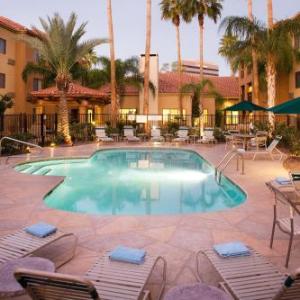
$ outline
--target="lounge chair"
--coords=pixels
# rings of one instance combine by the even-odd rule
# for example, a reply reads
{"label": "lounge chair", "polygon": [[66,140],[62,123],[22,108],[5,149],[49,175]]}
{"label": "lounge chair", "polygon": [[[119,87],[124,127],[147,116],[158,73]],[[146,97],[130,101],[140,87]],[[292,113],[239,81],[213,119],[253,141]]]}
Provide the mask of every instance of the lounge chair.
{"label": "lounge chair", "polygon": [[205,255],[209,260],[222,278],[222,282],[219,283],[222,289],[228,293],[233,299],[244,300],[278,300],[282,299],[291,300],[300,300],[300,269],[297,269],[295,273],[288,276],[282,273],[271,263],[264,257],[253,249],[250,249],[251,253],[249,256],[233,257],[224,258],[220,256],[212,249],[208,250],[202,250],[197,253],[197,272],[199,279],[201,278],[200,271],[200,259],[201,255]]}
{"label": "lounge chair", "polygon": [[162,279],[160,287],[158,299],[160,299],[164,289],[166,281],[166,262],[161,256],[155,257],[146,256],[145,263],[140,265],[113,261],[109,259],[108,254],[102,257],[96,263],[87,273],[85,277],[80,277],[62,274],[36,271],[25,269],[19,269],[15,271],[15,276],[18,281],[26,290],[33,300],[72,299],[104,299],[108,300],[127,299],[149,299],[150,295],[149,291],[145,290],[145,286],[154,268],[160,260],[163,264],[163,268]]}
{"label": "lounge chair", "polygon": [[274,154],[280,155],[279,161],[280,160],[281,160],[283,156],[283,154],[277,147],[278,144],[282,138],[281,136],[276,136],[269,146],[265,149],[258,149],[254,150],[254,154],[253,159],[254,161],[257,155],[258,154],[260,154],[269,155],[273,161],[274,158]]}
{"label": "lounge chair", "polygon": [[255,137],[250,139],[248,143],[248,148],[255,148],[257,151],[262,149],[265,150],[267,149],[267,139],[268,133],[264,131],[258,131],[255,136]]}
{"label": "lounge chair", "polygon": [[189,141],[189,137],[188,134],[189,130],[188,127],[181,126],[177,132],[177,137],[172,140],[172,142],[180,143],[181,142],[187,142]]}
{"label": "lounge chair", "polygon": [[98,141],[105,142],[113,142],[114,140],[106,135],[106,131],[105,127],[96,127],[95,130],[96,136]]}
{"label": "lounge chair", "polygon": [[51,260],[54,260],[56,267],[60,266],[71,260],[74,256],[77,243],[77,237],[72,233],[65,233],[59,230],[58,229],[55,233],[43,238],[36,237],[28,233],[23,229],[22,229],[13,233],[0,238],[0,265],[10,260],[24,257],[32,255],[44,249],[54,243],[60,240],[69,238],[71,240],[68,244],[66,250],[64,247],[64,257],[62,261],[61,260],[55,261],[58,257],[52,258],[51,256]]}
{"label": "lounge chair", "polygon": [[159,128],[152,128],[151,131],[151,141],[154,142],[164,142],[165,140],[165,139],[161,134],[161,129]]}
{"label": "lounge chair", "polygon": [[124,132],[124,136],[127,142],[140,142],[140,138],[134,135],[134,128],[131,126],[124,126],[123,130]]}
{"label": "lounge chair", "polygon": [[204,128],[203,132],[203,136],[196,142],[200,143],[215,143],[217,142],[214,136],[214,128]]}
{"label": "lounge chair", "polygon": [[[270,248],[272,248],[274,240],[275,230],[277,228],[289,236],[289,240],[286,258],[285,267],[288,267],[294,237],[300,236],[300,209],[299,207],[300,203],[299,196],[295,190],[292,185],[280,187],[273,181],[265,183],[274,194],[274,203],[273,207],[274,215],[273,220],[272,231],[270,241]],[[279,202],[288,208],[289,215],[280,217],[278,215],[278,206]],[[294,181],[292,178],[292,182]]]}

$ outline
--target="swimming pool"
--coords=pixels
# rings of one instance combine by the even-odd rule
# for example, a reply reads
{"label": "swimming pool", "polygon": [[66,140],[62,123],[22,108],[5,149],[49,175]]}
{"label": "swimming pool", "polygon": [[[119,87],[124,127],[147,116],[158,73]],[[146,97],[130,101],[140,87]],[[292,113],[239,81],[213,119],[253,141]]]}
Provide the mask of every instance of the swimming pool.
{"label": "swimming pool", "polygon": [[214,167],[194,151],[173,149],[109,149],[96,152],[89,158],[83,159],[57,159],[21,164],[15,167],[17,171],[28,174],[50,176],[65,176],[64,181],[45,196],[44,200],[47,206],[61,210],[92,214],[111,215],[160,215],[165,214],[172,215],[225,210],[239,205],[245,201],[246,195],[241,189],[227,178],[222,176],[221,186],[215,180]]}

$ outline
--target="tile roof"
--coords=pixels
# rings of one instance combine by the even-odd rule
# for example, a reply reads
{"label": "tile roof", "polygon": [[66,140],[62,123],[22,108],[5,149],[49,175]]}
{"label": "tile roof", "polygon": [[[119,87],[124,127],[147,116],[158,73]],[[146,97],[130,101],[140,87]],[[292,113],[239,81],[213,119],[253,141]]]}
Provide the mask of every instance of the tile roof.
{"label": "tile roof", "polygon": [[[230,98],[239,98],[239,85],[237,77],[227,77],[211,76],[207,77],[213,84],[215,88],[223,97]],[[168,72],[166,73],[160,73],[159,80],[159,93],[179,93],[179,77],[178,73],[174,72]],[[183,73],[182,78],[182,84],[195,83],[199,82],[199,76]]]}
{"label": "tile roof", "polygon": [[31,35],[36,36],[36,32],[34,29],[30,29],[18,23],[7,18],[3,16],[0,16],[0,27],[3,27],[9,30],[19,33],[25,33]]}
{"label": "tile roof", "polygon": [[[71,83],[69,86],[69,89],[67,93],[67,97],[78,98],[88,98],[105,99],[107,98],[107,94],[97,90],[85,87],[75,83]],[[60,94],[56,86],[55,86],[47,88],[36,91],[32,91],[30,94],[31,98],[56,98],[60,97]]]}
{"label": "tile roof", "polygon": [[[211,80],[216,89],[223,97],[228,98],[239,98],[239,85],[237,77],[216,77],[212,76],[207,79]],[[179,75],[175,72],[169,72],[165,73],[159,73],[159,93],[179,93]],[[193,75],[185,73],[183,73],[183,84],[192,83],[196,83],[199,81],[199,77],[197,75]],[[138,95],[139,91],[138,88],[131,86],[127,86],[125,89],[124,95]],[[110,86],[109,84],[100,88],[101,92],[108,94],[110,93]]]}

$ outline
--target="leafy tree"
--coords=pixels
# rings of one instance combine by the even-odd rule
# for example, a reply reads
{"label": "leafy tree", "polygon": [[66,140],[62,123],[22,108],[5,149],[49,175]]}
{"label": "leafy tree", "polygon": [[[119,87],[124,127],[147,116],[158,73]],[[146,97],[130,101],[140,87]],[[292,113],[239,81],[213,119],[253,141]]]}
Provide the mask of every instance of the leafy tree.
{"label": "leafy tree", "polygon": [[0,115],[3,115],[7,109],[12,108],[13,104],[13,96],[11,94],[7,93],[8,94],[0,95]]}

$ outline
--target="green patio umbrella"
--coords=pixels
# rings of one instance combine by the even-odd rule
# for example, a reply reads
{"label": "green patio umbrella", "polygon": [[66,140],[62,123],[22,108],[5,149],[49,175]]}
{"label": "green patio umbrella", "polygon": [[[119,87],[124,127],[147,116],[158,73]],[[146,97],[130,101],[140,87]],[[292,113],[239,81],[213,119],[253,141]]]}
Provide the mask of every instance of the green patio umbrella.
{"label": "green patio umbrella", "polygon": [[273,112],[275,114],[300,114],[300,97],[293,99],[282,103],[269,109],[269,111]]}
{"label": "green patio umbrella", "polygon": [[225,111],[241,111],[246,112],[246,111],[250,112],[255,111],[267,111],[267,109],[263,107],[257,105],[249,101],[242,101],[232,106],[226,108]]}

